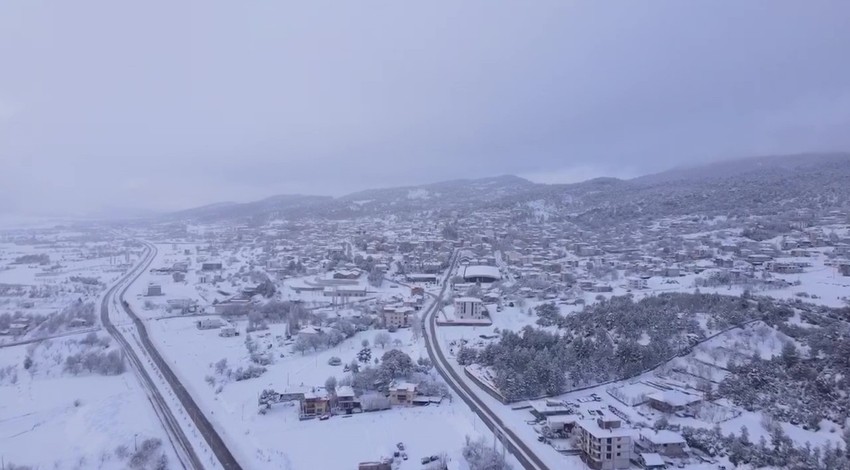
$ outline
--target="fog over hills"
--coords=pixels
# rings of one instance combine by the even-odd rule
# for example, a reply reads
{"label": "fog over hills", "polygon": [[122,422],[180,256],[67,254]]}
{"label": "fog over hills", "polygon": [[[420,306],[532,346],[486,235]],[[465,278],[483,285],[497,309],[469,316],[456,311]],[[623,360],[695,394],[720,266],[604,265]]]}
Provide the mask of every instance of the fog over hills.
{"label": "fog over hills", "polygon": [[850,153],[831,153],[757,157],[724,161],[700,166],[679,168],[626,180],[605,177],[572,184],[540,184],[512,175],[478,179],[461,179],[422,185],[365,190],[338,197],[302,195],[279,195],[249,203],[218,203],[168,214],[168,219],[207,220],[267,220],[271,218],[297,218],[307,216],[345,218],[376,214],[395,213],[403,216],[422,211],[468,211],[486,207],[505,207],[528,203],[543,204],[554,216],[569,216],[588,223],[616,216],[619,224],[635,217],[673,215],[689,213],[713,215],[747,211],[768,212],[780,209],[785,200],[809,200],[813,208],[822,209],[847,204],[848,192],[846,181],[850,180]]}

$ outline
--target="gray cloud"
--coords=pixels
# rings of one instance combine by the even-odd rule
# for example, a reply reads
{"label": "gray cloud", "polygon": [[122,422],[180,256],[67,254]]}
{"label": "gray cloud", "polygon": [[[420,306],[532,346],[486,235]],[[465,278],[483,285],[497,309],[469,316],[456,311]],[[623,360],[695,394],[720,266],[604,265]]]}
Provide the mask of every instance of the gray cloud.
{"label": "gray cloud", "polygon": [[515,173],[546,182],[569,181],[604,175],[628,177],[677,165],[750,155],[850,148],[850,68],[845,57],[850,38],[850,4],[842,1],[672,1],[607,4],[603,2],[373,2],[142,2],[135,4],[88,0],[62,3],[4,2],[0,6],[0,212],[53,212],[121,206],[166,210],[225,200],[248,200],[278,193],[340,194],[363,188],[427,182],[441,179]]}

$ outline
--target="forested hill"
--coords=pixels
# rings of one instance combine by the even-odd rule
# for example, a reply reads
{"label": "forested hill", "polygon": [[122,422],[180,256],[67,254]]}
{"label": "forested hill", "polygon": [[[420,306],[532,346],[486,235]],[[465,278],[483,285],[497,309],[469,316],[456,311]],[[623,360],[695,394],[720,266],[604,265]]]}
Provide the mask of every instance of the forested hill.
{"label": "forested hill", "polygon": [[281,195],[250,203],[220,203],[170,214],[165,218],[174,220],[265,222],[271,219],[316,217],[338,219],[385,215],[412,216],[418,213],[455,213],[460,215],[474,211],[503,209],[527,210],[530,203],[543,208],[555,219],[564,219],[589,228],[663,217],[688,215],[729,217],[786,213],[796,210],[825,211],[847,207],[850,195],[850,154],[813,154],[754,158],[721,162],[693,168],[679,169],[629,180],[599,178],[579,183],[552,185],[534,183],[515,176],[459,180],[423,185],[362,191],[337,198],[323,196]]}

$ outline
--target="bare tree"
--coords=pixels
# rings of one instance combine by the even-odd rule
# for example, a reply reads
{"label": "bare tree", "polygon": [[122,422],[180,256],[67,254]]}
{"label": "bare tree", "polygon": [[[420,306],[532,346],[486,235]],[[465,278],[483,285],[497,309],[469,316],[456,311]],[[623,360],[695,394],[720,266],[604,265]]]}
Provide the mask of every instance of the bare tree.
{"label": "bare tree", "polygon": [[383,349],[385,349],[386,345],[391,342],[391,338],[389,334],[385,332],[379,332],[374,336],[373,342],[376,346],[380,346]]}

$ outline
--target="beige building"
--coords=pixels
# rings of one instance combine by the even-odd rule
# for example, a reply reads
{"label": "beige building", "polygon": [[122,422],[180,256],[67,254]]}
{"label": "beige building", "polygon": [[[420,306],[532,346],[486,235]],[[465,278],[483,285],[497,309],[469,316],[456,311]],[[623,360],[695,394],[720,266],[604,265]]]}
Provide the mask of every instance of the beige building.
{"label": "beige building", "polygon": [[411,405],[416,394],[417,385],[413,383],[403,382],[393,382],[390,386],[389,390],[390,398],[391,405]]}
{"label": "beige building", "polygon": [[414,310],[413,308],[404,306],[389,306],[384,308],[383,312],[384,322],[387,328],[393,327],[398,328],[402,328],[409,327]]}
{"label": "beige building", "polygon": [[596,470],[609,470],[628,469],[630,465],[630,460],[632,449],[632,430],[623,428],[619,419],[608,417],[601,417],[595,420],[581,420],[577,422],[579,445],[584,462],[590,467]]}

